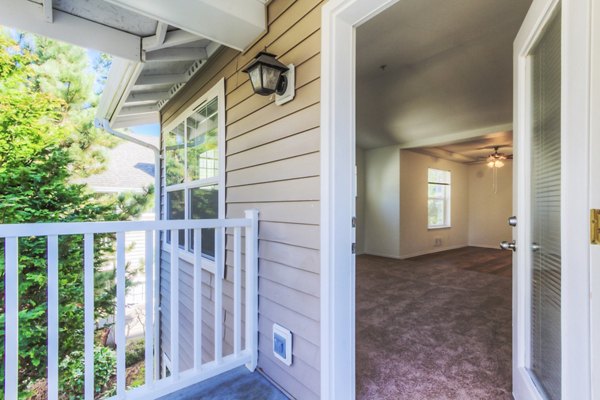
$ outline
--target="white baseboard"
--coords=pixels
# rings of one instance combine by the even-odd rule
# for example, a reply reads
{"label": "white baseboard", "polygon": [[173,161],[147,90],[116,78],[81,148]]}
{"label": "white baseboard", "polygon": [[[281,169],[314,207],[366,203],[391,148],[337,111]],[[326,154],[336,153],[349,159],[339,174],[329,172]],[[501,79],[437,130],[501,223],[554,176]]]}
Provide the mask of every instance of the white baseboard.
{"label": "white baseboard", "polygon": [[369,255],[382,257],[396,259],[400,259],[402,258],[398,255],[397,254],[395,255],[383,253],[378,252],[370,251],[368,249],[364,249],[366,250],[360,254],[367,255]]}
{"label": "white baseboard", "polygon": [[405,259],[424,255],[437,253],[440,252],[452,250],[468,246],[467,244],[460,244],[462,245],[458,245],[442,247],[426,250],[405,255],[402,255],[398,258],[402,259]]}

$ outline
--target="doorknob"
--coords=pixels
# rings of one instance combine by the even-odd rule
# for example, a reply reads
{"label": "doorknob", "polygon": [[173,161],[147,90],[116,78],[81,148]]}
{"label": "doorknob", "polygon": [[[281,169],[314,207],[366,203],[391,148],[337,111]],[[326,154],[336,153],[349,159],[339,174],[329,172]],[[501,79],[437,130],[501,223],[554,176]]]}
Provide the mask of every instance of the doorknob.
{"label": "doorknob", "polygon": [[512,242],[504,241],[503,240],[500,244],[500,248],[504,250],[509,250],[516,251],[516,244],[514,240]]}
{"label": "doorknob", "polygon": [[508,218],[508,224],[513,227],[515,227],[517,224],[517,218],[516,216],[512,216]]}

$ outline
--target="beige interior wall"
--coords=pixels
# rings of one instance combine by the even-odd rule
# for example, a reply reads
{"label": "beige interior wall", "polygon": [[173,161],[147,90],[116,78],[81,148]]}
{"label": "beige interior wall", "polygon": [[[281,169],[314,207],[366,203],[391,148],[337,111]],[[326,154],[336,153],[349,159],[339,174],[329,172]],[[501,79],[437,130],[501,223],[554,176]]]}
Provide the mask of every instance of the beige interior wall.
{"label": "beige interior wall", "polygon": [[365,207],[365,197],[366,193],[365,186],[366,181],[365,178],[365,150],[358,147],[356,149],[356,182],[357,186],[356,201],[356,254],[364,254],[365,232],[365,215],[364,211]]}
{"label": "beige interior wall", "polygon": [[506,220],[512,215],[512,161],[508,160],[503,168],[497,170],[497,189],[495,194],[493,188],[493,171],[484,164],[472,165],[468,167],[469,183],[469,245],[473,246],[497,248],[502,240],[511,240],[512,232]]}
{"label": "beige interior wall", "polygon": [[[400,154],[400,214],[402,218],[400,224],[400,256],[404,258],[449,249],[466,246],[468,242],[469,216],[468,169],[466,165],[432,157],[403,149]],[[434,168],[451,171],[451,228],[427,229],[427,200],[428,168]],[[441,246],[435,246],[435,238],[441,239]]]}
{"label": "beige interior wall", "polygon": [[364,234],[365,238],[364,247],[364,253],[395,258],[400,257],[400,153],[398,146],[389,146],[365,151],[365,203],[364,210],[365,226]]}

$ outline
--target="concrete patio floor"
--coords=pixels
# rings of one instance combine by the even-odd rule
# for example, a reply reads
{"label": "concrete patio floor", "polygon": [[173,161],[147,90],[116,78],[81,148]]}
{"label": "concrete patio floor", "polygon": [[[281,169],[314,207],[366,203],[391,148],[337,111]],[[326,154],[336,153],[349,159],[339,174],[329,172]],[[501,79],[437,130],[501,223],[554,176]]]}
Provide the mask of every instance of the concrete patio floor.
{"label": "concrete patio floor", "polygon": [[220,375],[161,398],[158,400],[197,400],[195,399],[226,400],[288,400],[288,398],[274,386],[263,376],[257,372],[251,372],[244,367],[241,367]]}

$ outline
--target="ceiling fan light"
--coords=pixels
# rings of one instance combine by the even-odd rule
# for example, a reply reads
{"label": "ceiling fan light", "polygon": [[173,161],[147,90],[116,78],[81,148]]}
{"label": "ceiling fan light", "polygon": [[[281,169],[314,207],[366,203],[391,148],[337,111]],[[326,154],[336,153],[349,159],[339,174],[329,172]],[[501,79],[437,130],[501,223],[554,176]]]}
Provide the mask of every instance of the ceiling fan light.
{"label": "ceiling fan light", "polygon": [[487,164],[487,165],[489,168],[493,168],[495,163],[493,162],[495,161],[489,161]]}
{"label": "ceiling fan light", "polygon": [[495,166],[496,168],[500,168],[504,166],[504,162],[499,159],[495,162]]}

